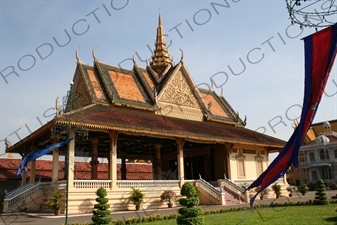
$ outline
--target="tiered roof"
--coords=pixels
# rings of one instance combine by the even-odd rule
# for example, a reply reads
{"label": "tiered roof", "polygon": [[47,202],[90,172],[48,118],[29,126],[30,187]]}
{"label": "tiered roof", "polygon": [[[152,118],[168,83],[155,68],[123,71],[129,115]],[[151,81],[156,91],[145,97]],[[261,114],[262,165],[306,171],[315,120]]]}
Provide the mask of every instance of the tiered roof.
{"label": "tiered roof", "polygon": [[77,66],[73,80],[72,97],[68,102],[63,113],[47,124],[7,150],[7,152],[19,152],[25,150],[33,137],[42,139],[48,136],[47,131],[55,124],[66,124],[70,122],[74,125],[102,131],[106,134],[113,129],[123,133],[162,138],[184,138],[188,141],[203,143],[242,143],[269,147],[276,150],[283,147],[285,142],[281,140],[256,132],[245,128],[246,119],[242,120],[222,95],[218,95],[215,91],[198,88],[195,84],[182,58],[177,64],[173,64],[167,51],[161,17],[159,17],[155,47],[151,62],[147,62],[145,67],[139,67],[135,61],[132,69],[125,69],[104,63],[97,59],[93,52],[94,61],[93,65],[88,65],[82,62],[77,55]]}
{"label": "tiered roof", "polygon": [[[135,61],[132,70],[117,67],[109,65],[100,61],[94,56],[94,65],[92,66],[85,64],[78,58],[77,66],[74,78],[74,85],[73,90],[75,94],[77,103],[71,106],[72,110],[82,108],[94,104],[100,104],[114,106],[121,106],[146,110],[158,115],[163,114],[161,109],[169,105],[174,105],[178,107],[186,107],[194,112],[201,114],[199,121],[204,121],[211,120],[241,127],[245,125],[245,121],[241,120],[238,115],[223,97],[218,95],[211,89],[207,90],[199,88],[196,86],[182,58],[178,64],[174,65],[169,57],[167,49],[161,19],[160,15],[154,52],[151,62],[147,64],[145,68],[139,67]],[[176,117],[172,112],[172,114],[164,112],[166,116]],[[70,106],[67,104],[66,111],[70,111]],[[187,116],[182,118],[189,119]]]}

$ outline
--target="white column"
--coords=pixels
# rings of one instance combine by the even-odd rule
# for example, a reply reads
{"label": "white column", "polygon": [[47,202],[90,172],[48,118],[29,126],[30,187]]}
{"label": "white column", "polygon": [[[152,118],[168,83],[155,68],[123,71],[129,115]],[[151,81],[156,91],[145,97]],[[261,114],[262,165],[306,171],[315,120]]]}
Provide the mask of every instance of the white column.
{"label": "white column", "polygon": [[112,189],[117,188],[117,138],[118,134],[117,131],[114,131],[110,132],[110,155],[109,153],[110,169],[109,167],[111,183],[110,188]]}
{"label": "white column", "polygon": [[178,138],[177,140],[176,138],[177,146],[177,153],[178,171],[178,178],[180,182],[180,186],[181,188],[184,183],[184,160],[183,147],[185,140],[183,139]]}
{"label": "white column", "polygon": [[73,138],[69,143],[68,146],[68,166],[67,170],[68,182],[69,187],[73,187],[74,185],[74,172],[75,154],[75,134],[72,132],[70,136]]}
{"label": "white column", "polygon": [[283,177],[283,182],[285,185],[289,185],[288,184],[286,177],[286,174],[284,174]]}
{"label": "white column", "polygon": [[307,166],[310,162],[310,152],[308,151],[309,152],[305,151],[304,152],[306,159],[306,164]]}
{"label": "white column", "polygon": [[54,151],[53,149],[53,153],[52,168],[52,182],[56,182],[58,180],[59,164],[58,166],[59,162],[59,149],[55,149]]}
{"label": "white column", "polygon": [[316,162],[319,162],[320,161],[319,152],[315,147],[314,151],[315,159]]}

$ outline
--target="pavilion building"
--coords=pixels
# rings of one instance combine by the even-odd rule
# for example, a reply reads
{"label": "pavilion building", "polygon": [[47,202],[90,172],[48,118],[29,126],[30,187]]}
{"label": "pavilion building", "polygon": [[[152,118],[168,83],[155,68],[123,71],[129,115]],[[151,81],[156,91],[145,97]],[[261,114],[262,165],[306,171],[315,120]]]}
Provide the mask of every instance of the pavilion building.
{"label": "pavilion building", "polygon": [[[240,184],[248,184],[257,178],[268,166],[268,154],[282,150],[285,141],[245,128],[246,119],[242,119],[222,95],[218,95],[212,90],[201,89],[196,86],[182,56],[178,63],[174,64],[167,50],[161,16],[159,17],[155,46],[151,61],[144,68],[137,65],[135,59],[132,70],[109,65],[98,60],[93,52],[94,62],[92,66],[82,62],[77,54],[77,65],[67,100],[62,111],[57,101],[55,108],[57,112],[55,118],[31,134],[7,149],[7,153],[18,153],[24,156],[32,151],[62,140],[68,136],[73,138],[68,146],[53,151],[53,169],[52,178],[49,183],[35,181],[35,161],[31,162],[30,183],[26,184],[26,171],[22,175],[22,184],[24,188],[4,204],[9,209],[24,207],[14,200],[33,187],[37,191],[31,194],[36,196],[33,204],[29,205],[27,199],[25,207],[29,210],[43,209],[43,201],[50,193],[49,188],[65,190],[65,180],[68,184],[68,207],[70,213],[83,213],[92,211],[96,196],[94,191],[101,186],[107,189],[112,211],[129,209],[127,198],[132,186],[144,190],[146,201],[142,208],[154,208],[163,207],[159,197],[163,189],[171,189],[179,193],[180,188],[184,182],[193,182],[198,188],[202,204],[229,204],[230,194],[239,201],[248,201],[247,196],[242,196]],[[127,160],[145,160],[152,163],[153,180],[127,180],[127,170],[125,165]],[[75,177],[74,163],[79,157],[91,157],[91,179],[81,180]],[[108,170],[107,179],[98,179],[97,170],[100,157],[108,160]],[[59,180],[58,169],[60,155],[65,155],[67,177],[63,180]],[[121,179],[117,178],[117,160],[121,161]]]}

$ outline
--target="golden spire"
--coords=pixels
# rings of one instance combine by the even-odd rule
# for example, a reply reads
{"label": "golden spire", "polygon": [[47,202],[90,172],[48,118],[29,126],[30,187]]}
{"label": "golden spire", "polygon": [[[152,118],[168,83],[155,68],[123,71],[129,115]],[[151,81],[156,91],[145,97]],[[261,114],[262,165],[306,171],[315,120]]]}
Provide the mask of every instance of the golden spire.
{"label": "golden spire", "polygon": [[150,66],[151,66],[153,70],[160,74],[165,70],[167,66],[171,64],[171,60],[168,53],[166,45],[166,43],[164,35],[164,29],[162,25],[162,22],[161,13],[159,13],[159,18],[156,38],[155,47],[154,53],[152,57],[152,61],[150,62]]}

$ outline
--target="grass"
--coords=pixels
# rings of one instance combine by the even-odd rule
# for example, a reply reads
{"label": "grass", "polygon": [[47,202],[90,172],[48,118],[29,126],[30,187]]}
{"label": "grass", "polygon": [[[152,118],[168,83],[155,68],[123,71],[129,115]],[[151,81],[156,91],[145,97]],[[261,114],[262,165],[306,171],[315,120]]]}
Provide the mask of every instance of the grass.
{"label": "grass", "polygon": [[[255,209],[253,212],[249,210],[235,212],[231,212],[219,214],[205,215],[205,225],[222,225],[226,224],[237,225],[252,225],[252,224],[256,225],[260,224],[267,225],[291,225],[295,224],[302,225],[313,225],[322,224],[337,225],[337,214],[335,211],[336,204],[330,204],[332,205],[313,206],[315,205],[303,206],[297,206],[275,207]],[[176,220],[164,220],[155,222],[141,223],[143,225],[176,225]]]}

